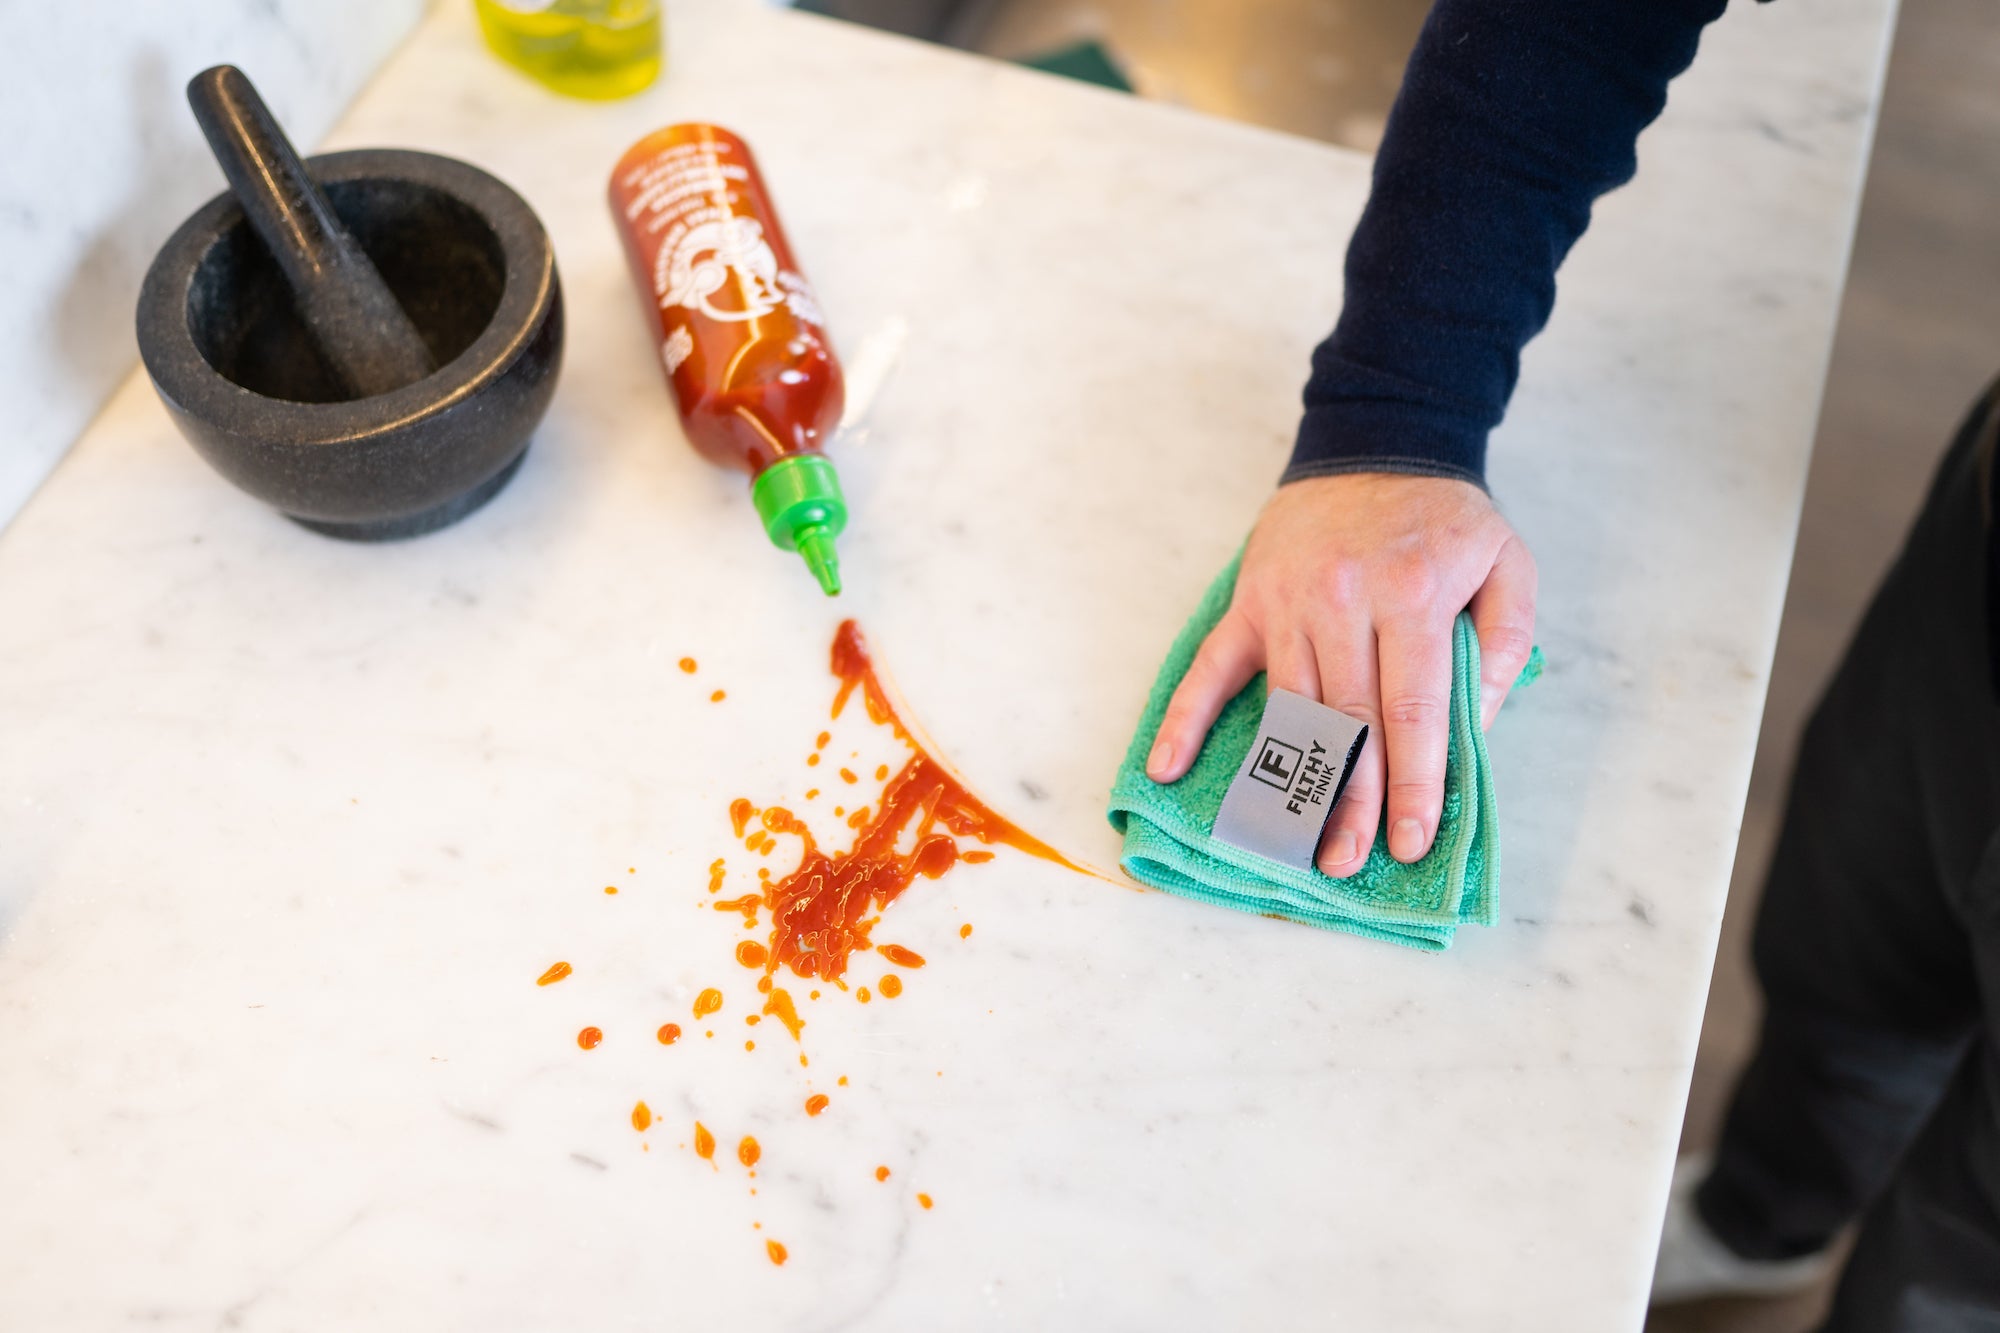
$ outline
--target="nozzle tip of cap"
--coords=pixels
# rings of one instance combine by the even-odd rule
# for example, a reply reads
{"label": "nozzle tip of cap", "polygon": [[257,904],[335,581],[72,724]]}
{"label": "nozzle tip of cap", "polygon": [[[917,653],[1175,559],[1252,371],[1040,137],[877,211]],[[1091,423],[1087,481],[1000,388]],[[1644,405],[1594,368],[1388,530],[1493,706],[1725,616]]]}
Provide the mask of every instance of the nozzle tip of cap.
{"label": "nozzle tip of cap", "polygon": [[822,531],[803,536],[798,543],[798,549],[818,583],[828,596],[837,596],[842,590],[837,553],[832,538]]}

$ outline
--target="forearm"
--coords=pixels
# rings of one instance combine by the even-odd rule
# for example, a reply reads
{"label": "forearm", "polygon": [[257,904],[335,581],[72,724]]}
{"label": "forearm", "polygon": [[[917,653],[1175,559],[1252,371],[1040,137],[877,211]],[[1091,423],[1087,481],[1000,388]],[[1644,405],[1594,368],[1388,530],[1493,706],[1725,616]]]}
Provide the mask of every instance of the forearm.
{"label": "forearm", "polygon": [[1486,440],[1513,392],[1521,349],[1546,323],[1554,302],[1556,269],[1588,223],[1592,201],[1634,174],[1636,137],[1663,109],[1668,83],[1692,61],[1702,27],[1721,13],[1727,0],[1438,0],[1419,39],[1377,157],[1371,197],[1348,247],[1344,307],[1334,333],[1314,351],[1300,430],[1285,481],[1344,472],[1385,471],[1457,477],[1483,485]]}

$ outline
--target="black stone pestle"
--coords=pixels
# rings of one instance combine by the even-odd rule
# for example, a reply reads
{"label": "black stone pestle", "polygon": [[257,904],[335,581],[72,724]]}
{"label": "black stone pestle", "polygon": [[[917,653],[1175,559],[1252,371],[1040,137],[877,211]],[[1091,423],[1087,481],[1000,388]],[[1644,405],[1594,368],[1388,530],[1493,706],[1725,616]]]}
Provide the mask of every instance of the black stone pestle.
{"label": "black stone pestle", "polygon": [[233,65],[218,65],[193,77],[186,90],[193,112],[242,210],[285,276],[302,322],[342,388],[354,399],[387,393],[429,376],[437,368],[425,341],[366,254],[340,222],[323,190],[311,179],[271,113],[246,76]]}

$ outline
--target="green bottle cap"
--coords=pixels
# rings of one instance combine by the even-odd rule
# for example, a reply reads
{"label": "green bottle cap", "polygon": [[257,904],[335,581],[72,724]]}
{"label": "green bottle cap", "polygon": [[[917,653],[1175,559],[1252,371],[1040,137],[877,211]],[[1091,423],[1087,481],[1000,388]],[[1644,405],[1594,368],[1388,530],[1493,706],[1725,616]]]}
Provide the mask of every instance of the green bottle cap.
{"label": "green bottle cap", "polygon": [[784,458],[766,468],[753,482],[752,501],[774,545],[798,551],[827,595],[836,595],[842,590],[834,541],[846,525],[847,513],[835,468],[822,454],[801,454]]}

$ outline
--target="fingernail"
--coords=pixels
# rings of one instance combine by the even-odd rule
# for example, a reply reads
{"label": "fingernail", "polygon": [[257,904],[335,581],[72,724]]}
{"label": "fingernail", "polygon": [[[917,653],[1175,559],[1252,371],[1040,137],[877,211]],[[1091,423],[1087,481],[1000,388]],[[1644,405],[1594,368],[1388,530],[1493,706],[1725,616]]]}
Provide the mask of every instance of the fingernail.
{"label": "fingernail", "polygon": [[1392,856],[1399,861],[1407,863],[1418,859],[1423,850],[1423,828],[1416,819],[1405,817],[1394,822],[1390,832],[1389,845]]}
{"label": "fingernail", "polygon": [[1351,830],[1340,830],[1335,833],[1328,843],[1326,853],[1326,863],[1330,866],[1345,866],[1356,858],[1357,851],[1357,838]]}
{"label": "fingernail", "polygon": [[1164,739],[1157,742],[1151,753],[1147,762],[1148,775],[1155,775],[1165,772],[1171,765],[1174,754],[1172,744]]}

